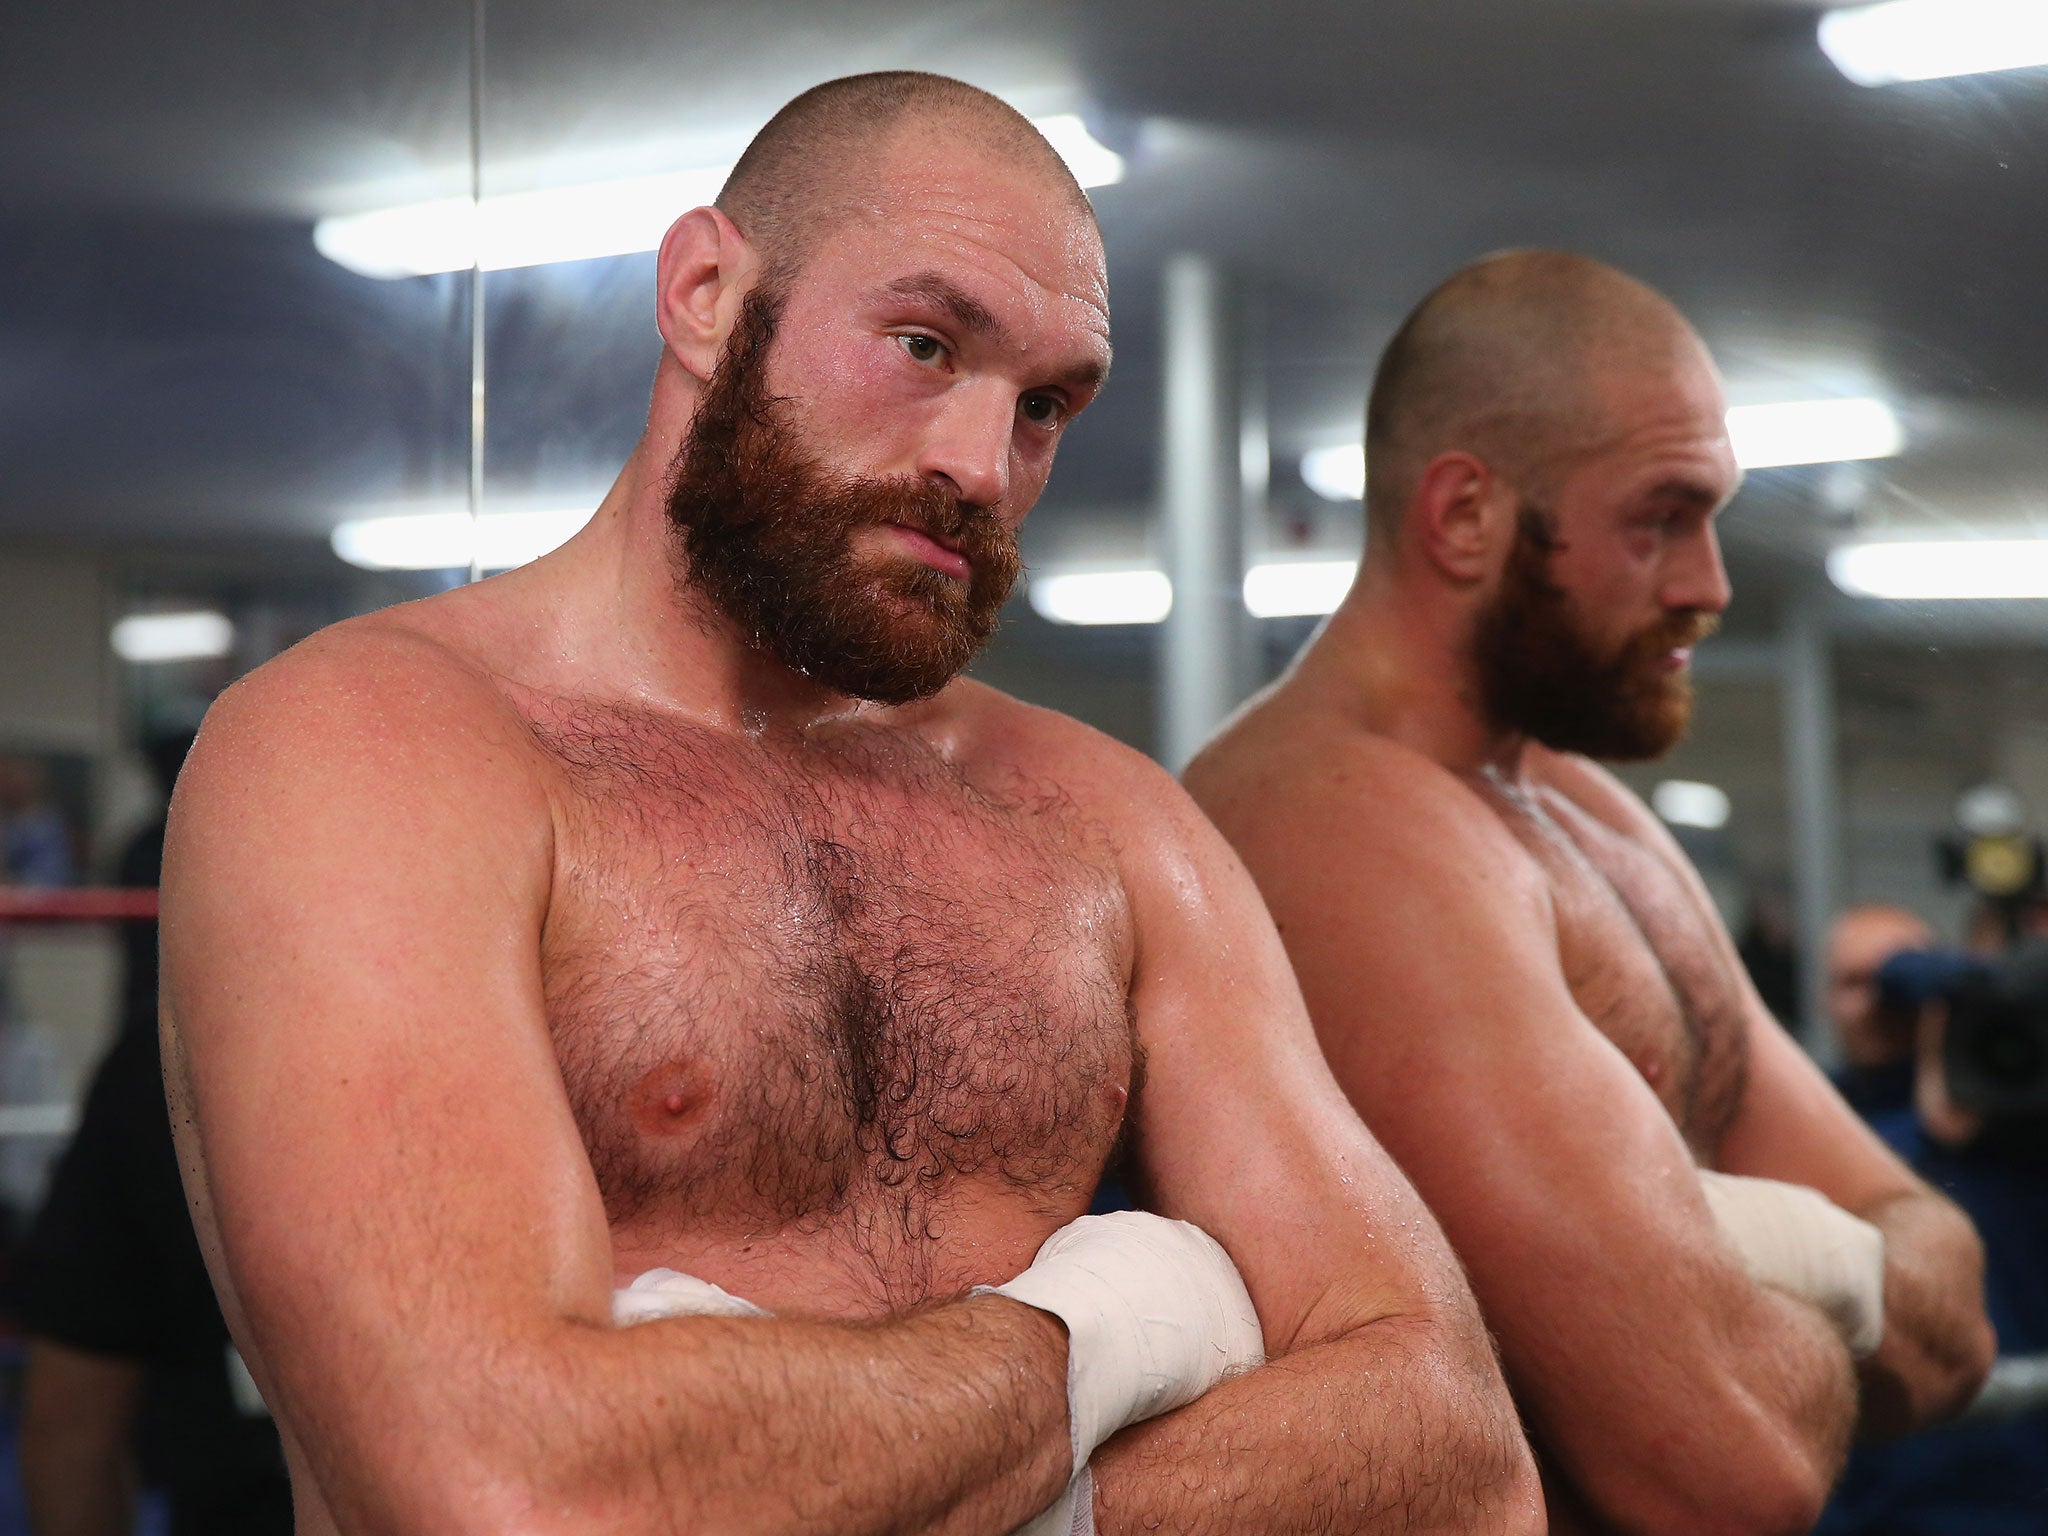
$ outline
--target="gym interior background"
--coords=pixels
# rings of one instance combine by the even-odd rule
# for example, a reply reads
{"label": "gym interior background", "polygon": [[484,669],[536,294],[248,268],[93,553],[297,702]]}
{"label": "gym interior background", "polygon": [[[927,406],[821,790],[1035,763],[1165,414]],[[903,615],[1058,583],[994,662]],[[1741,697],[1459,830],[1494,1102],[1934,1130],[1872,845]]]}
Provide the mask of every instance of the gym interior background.
{"label": "gym interior background", "polygon": [[[0,818],[59,820],[71,884],[107,886],[124,839],[157,811],[140,743],[193,720],[226,681],[318,627],[532,555],[586,517],[639,432],[655,357],[649,246],[784,99],[824,77],[881,67],[956,73],[1048,120],[1094,196],[1109,249],[1117,358],[1108,392],[1072,433],[1024,539],[1030,570],[977,674],[1174,761],[1227,705],[1276,673],[1336,597],[1361,546],[1362,400],[1377,351],[1420,294],[1468,259],[1507,245],[1559,245],[1603,258],[1661,287],[1694,319],[1724,365],[1750,475],[1723,528],[1736,596],[1722,635],[1702,649],[1694,733],[1666,763],[1625,771],[1678,829],[1789,1023],[1819,1050],[1817,936],[1847,902],[1903,902],[1960,942],[1979,902],[1955,855],[1972,836],[2000,838],[1987,877],[2028,893],[2048,785],[2048,67],[1897,80],[1970,43],[1952,22],[1897,53],[1823,38],[1820,0],[1116,0],[1116,4],[783,0],[442,0],[435,4],[78,0],[0,18],[0,745],[17,787]],[[0,1199],[25,1220],[111,1025],[119,943],[105,924],[0,924]],[[2040,6],[2016,0],[2004,33],[2040,32]]]}

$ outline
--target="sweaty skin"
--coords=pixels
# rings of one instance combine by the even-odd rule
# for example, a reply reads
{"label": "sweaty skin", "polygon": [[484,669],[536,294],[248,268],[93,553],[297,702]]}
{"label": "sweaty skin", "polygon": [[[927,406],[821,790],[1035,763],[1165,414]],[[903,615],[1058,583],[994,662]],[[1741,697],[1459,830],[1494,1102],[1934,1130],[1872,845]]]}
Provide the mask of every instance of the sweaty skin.
{"label": "sweaty skin", "polygon": [[[1551,751],[1486,717],[1470,639],[1513,539],[1521,490],[1478,454],[1445,450],[1421,467],[1399,528],[1374,534],[1356,587],[1288,675],[1243,711],[1188,769],[1186,785],[1245,860],[1273,913],[1337,1078],[1443,1223],[1478,1294],[1544,1469],[1553,1530],[1803,1532],[1817,1516],[1860,1415],[1865,1434],[1894,1434],[1954,1412],[1976,1391],[1992,1351],[1981,1307],[1981,1253],[1966,1220],[1897,1161],[1855,1118],[1762,1006],[1696,873],[1665,829],[1614,777],[1584,758]],[[1617,641],[1675,613],[1719,613],[1729,599],[1711,519],[1738,484],[1712,365],[1674,314],[1674,332],[1585,380],[1603,412],[1599,447],[1544,491],[1562,543],[1552,572],[1590,626]],[[1880,1227],[1886,1239],[1886,1340],[1857,1378],[1840,1341],[1812,1307],[1749,1281],[1716,1232],[1700,1193],[1698,1166],[1806,1184]]]}
{"label": "sweaty skin", "polygon": [[[752,649],[674,573],[662,482],[760,259],[723,213],[697,209],[671,230],[659,268],[663,353],[647,438],[587,530],[517,573],[330,629],[245,680],[216,705],[174,805],[165,886],[166,1070],[197,1223],[234,1333],[286,1436],[305,1532],[1009,1532],[1068,1481],[1064,1332],[1042,1312],[967,1288],[1016,1276],[1049,1234],[1082,1212],[1120,1134],[1158,1211],[1202,1225],[1237,1261],[1275,1361],[1105,1445],[1092,1462],[1103,1531],[1541,1530],[1536,1478],[1472,1301],[1439,1230],[1329,1076],[1273,928],[1239,863],[1164,773],[1078,724],[964,681],[892,709],[837,696]],[[867,213],[834,234],[791,287],[769,374],[825,461],[936,479],[1019,520],[1039,496],[1062,425],[1089,400],[1109,358],[1100,247],[1066,202],[952,138],[892,138]],[[606,1326],[612,1285],[655,1265],[691,1272],[777,1314]],[[862,559],[944,561],[905,529],[856,534]]]}

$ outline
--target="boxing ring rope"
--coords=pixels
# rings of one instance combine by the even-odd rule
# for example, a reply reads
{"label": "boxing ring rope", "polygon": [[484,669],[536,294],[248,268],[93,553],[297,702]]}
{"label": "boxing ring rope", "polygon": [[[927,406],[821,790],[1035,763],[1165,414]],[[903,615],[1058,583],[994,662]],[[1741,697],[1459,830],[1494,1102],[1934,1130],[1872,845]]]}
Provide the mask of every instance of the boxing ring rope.
{"label": "boxing ring rope", "polygon": [[47,924],[108,921],[155,920],[159,911],[158,891],[154,888],[18,887],[0,885],[0,923]]}
{"label": "boxing ring rope", "polygon": [[[0,930],[9,925],[45,925],[153,920],[159,915],[159,892],[153,888],[40,888],[0,887]],[[2048,1409],[2048,1354],[2000,1357],[1982,1391],[1963,1417],[1965,1422],[1997,1422]],[[0,1137],[66,1135],[75,1127],[77,1109],[68,1103],[0,1105]]]}

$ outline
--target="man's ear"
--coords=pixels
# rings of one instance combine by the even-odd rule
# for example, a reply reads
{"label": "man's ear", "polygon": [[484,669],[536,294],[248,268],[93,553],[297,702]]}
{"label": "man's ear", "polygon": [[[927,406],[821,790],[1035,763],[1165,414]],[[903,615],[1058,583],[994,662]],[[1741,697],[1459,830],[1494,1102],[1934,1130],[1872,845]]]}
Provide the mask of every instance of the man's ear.
{"label": "man's ear", "polygon": [[709,205],[686,212],[669,228],[660,246],[657,273],[657,325],[668,349],[685,371],[702,383],[709,379],[747,291],[758,274],[761,262],[750,243],[722,211]]}
{"label": "man's ear", "polygon": [[1428,560],[1455,583],[1479,583],[1491,578],[1505,535],[1511,534],[1515,499],[1509,487],[1482,461],[1469,453],[1453,451],[1438,455],[1422,470],[1411,506],[1408,525]]}

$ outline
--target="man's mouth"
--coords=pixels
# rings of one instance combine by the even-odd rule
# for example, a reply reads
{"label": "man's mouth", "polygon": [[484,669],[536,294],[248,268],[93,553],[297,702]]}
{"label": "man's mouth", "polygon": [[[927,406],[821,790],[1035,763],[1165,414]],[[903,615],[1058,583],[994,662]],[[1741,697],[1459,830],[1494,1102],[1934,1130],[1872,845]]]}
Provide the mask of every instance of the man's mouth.
{"label": "man's mouth", "polygon": [[930,567],[961,581],[969,579],[973,565],[964,552],[962,541],[953,537],[934,534],[899,523],[885,525],[900,538],[908,552]]}

